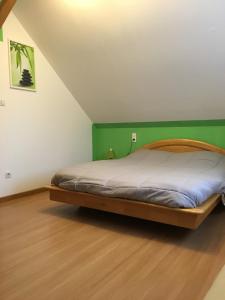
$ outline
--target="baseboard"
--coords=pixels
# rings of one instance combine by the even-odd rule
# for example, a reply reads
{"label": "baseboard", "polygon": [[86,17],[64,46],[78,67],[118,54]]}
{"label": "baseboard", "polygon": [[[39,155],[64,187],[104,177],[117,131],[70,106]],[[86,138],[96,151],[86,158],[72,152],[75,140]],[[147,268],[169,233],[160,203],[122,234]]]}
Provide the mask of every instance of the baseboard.
{"label": "baseboard", "polygon": [[8,196],[0,197],[0,203],[7,201],[8,201],[20,198],[26,196],[28,196],[39,193],[46,191],[47,191],[47,188],[43,187],[39,188],[34,189],[19,193],[10,195]]}

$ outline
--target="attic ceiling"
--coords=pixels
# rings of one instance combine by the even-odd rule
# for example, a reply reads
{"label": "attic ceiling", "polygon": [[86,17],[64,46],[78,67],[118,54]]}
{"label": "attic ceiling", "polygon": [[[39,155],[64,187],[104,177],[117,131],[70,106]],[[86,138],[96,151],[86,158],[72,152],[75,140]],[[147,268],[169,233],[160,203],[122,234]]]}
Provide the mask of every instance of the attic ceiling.
{"label": "attic ceiling", "polygon": [[76,99],[91,119],[95,122],[124,122],[147,121],[205,119],[224,119],[225,111],[225,2],[221,0],[110,0],[18,0],[13,11],[28,32]]}

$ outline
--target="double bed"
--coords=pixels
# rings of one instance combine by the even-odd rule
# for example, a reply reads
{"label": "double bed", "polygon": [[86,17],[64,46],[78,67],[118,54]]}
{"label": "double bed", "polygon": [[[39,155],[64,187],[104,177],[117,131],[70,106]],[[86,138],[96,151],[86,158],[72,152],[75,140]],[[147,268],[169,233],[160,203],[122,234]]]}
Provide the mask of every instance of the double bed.
{"label": "double bed", "polygon": [[225,191],[225,149],[199,141],[183,139],[175,139],[158,141],[144,146],[126,157],[114,160],[90,162],[56,172],[52,180],[52,184],[49,188],[51,200],[63,202],[140,218],[193,229],[198,227],[221,200],[221,196]]}

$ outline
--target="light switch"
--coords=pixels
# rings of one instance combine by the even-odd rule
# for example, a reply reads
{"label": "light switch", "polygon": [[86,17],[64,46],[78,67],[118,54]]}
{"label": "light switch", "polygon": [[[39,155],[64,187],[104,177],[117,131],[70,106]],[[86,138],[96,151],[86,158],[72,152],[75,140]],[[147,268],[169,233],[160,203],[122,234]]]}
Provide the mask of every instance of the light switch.
{"label": "light switch", "polygon": [[5,101],[2,99],[0,99],[0,106],[5,106]]}
{"label": "light switch", "polygon": [[133,132],[131,137],[132,143],[136,143],[137,139],[137,134],[134,132]]}

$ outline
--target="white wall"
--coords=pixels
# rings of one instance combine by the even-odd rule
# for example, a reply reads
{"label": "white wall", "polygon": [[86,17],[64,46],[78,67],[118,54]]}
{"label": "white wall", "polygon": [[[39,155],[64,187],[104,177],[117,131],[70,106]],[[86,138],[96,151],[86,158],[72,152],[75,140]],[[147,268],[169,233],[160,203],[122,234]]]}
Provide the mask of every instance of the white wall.
{"label": "white wall", "polygon": [[[5,107],[0,106],[0,197],[44,186],[48,184],[53,173],[58,169],[77,162],[87,161],[91,159],[91,121],[80,107],[78,103],[70,93],[37,47],[28,35],[15,16],[11,14],[4,25],[4,43],[0,42],[0,98],[5,100]],[[6,41],[10,39],[30,45],[35,46],[36,70],[37,92],[33,92],[11,89],[9,87],[8,46]],[[5,179],[5,174],[9,170],[12,174],[12,179]]]}
{"label": "white wall", "polygon": [[95,122],[123,122],[204,119],[224,119],[225,113],[225,0],[90,0],[35,1],[35,10],[33,1],[18,0],[13,10],[45,54],[59,75],[90,117]]}

